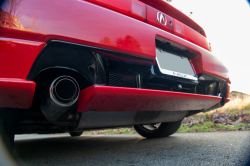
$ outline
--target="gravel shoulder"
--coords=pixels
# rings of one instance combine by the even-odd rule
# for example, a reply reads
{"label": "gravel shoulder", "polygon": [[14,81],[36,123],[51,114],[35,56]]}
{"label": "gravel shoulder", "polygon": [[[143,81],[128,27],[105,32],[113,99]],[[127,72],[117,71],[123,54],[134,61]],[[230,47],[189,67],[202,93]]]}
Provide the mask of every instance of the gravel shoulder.
{"label": "gravel shoulder", "polygon": [[17,135],[15,141],[15,146],[14,155],[20,165],[87,165],[91,166],[106,165],[127,165],[131,166],[148,165],[244,165],[250,156],[250,131],[235,131],[233,132],[218,132],[196,133],[177,133],[167,138],[153,139],[146,139],[136,134],[128,135],[84,135],[80,137],[72,138],[67,135]]}

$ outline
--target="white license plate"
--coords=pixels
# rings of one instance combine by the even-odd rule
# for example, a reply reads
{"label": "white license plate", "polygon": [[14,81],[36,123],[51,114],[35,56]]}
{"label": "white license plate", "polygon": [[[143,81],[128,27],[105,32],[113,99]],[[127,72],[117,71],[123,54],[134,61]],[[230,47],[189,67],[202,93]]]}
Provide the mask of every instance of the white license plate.
{"label": "white license plate", "polygon": [[188,58],[179,56],[174,54],[163,51],[157,48],[156,49],[156,57],[157,63],[159,67],[161,73],[168,75],[194,80],[198,80],[195,74]]}

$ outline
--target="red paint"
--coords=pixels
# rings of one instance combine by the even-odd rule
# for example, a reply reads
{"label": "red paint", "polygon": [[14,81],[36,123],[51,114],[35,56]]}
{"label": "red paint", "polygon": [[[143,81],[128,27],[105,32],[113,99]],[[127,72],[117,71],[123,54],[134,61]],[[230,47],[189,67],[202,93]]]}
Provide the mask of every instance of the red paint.
{"label": "red paint", "polygon": [[125,14],[130,15],[131,13],[131,0],[88,0],[90,1],[106,7],[110,9],[112,9],[116,11],[118,11]]}
{"label": "red paint", "polygon": [[203,63],[201,57],[202,56],[198,56],[190,60],[190,64],[191,64],[196,75],[201,74],[199,73],[204,73],[203,70]]}
{"label": "red paint", "polygon": [[[151,59],[155,59],[155,36],[159,36],[184,46],[189,49],[195,51],[200,58],[199,62],[193,64],[197,74],[201,73],[205,73],[225,79],[229,81],[226,68],[214,57],[212,53],[194,44],[176,36],[168,32],[143,22],[127,16],[94,4],[89,2],[76,0],[66,0],[54,1],[46,0],[40,1],[24,0],[20,2],[20,8],[18,8],[19,15],[16,19],[8,20],[9,22],[8,26],[1,23],[0,26],[0,36],[45,42],[52,40],[60,40],[108,49],[133,55]],[[1,8],[6,11],[8,11],[8,6],[3,5]],[[186,21],[178,20],[184,23]],[[200,63],[202,60],[202,66]]]}
{"label": "red paint", "polygon": [[207,109],[213,106],[221,101],[221,97],[209,96],[194,94],[176,92],[166,91],[150,90],[146,89],[128,88],[119,87],[103,86],[91,86],[81,91],[79,98],[77,112],[87,112],[91,110],[95,109],[95,111],[158,111],[162,110],[167,111],[177,111],[200,110]]}
{"label": "red paint", "polygon": [[205,73],[210,75],[215,76],[219,78],[223,78],[223,79],[227,80],[228,83],[231,83],[228,76],[228,71],[226,67],[210,52],[205,50],[201,56],[201,57],[203,64],[203,68],[202,73]]}
{"label": "red paint", "polygon": [[[199,25],[189,17],[182,12],[177,9],[169,4],[163,0],[139,0],[150,6],[154,8],[163,12],[171,17],[172,17],[180,21],[184,24],[190,27],[199,33],[202,28],[200,25]],[[205,33],[205,31],[203,35],[206,37]]]}
{"label": "red paint", "polygon": [[[101,5],[107,7],[111,9],[135,18],[139,20],[143,21],[167,31],[181,37],[210,51],[209,43],[205,37],[205,33],[201,33],[201,28],[195,30],[175,19],[174,19],[161,11],[156,9],[141,2],[137,0],[127,0],[125,3],[123,0],[113,1],[112,2],[108,0],[89,0],[99,5]],[[161,23],[159,23],[158,17],[159,12],[162,18],[164,19],[161,18]],[[161,4],[164,6],[169,6],[166,2],[165,4]],[[188,21],[188,19],[192,20],[190,18],[186,18]],[[155,4],[158,1],[154,1]],[[124,4],[123,7],[122,9],[122,4]],[[146,16],[146,12],[147,14],[147,19]],[[174,18],[176,18],[175,15]],[[147,11],[146,9],[147,6]]]}
{"label": "red paint", "polygon": [[40,42],[30,41],[18,39],[6,38],[0,37],[0,59],[1,57],[0,64],[0,78],[15,78],[26,79],[26,78],[35,59],[46,43]]}
{"label": "red paint", "polygon": [[231,85],[227,84],[227,92],[225,102],[226,103],[230,101],[229,94],[230,96],[230,86]]}
{"label": "red paint", "polygon": [[225,101],[225,103],[228,103],[230,100],[230,98],[226,98]]}
{"label": "red paint", "polygon": [[167,22],[166,26],[163,25],[158,22],[157,18],[157,14],[159,11],[160,10],[156,10],[156,9],[149,6],[147,6],[147,22],[150,24],[165,30],[170,32],[173,33],[174,31],[174,25],[173,18],[163,13],[164,19],[168,20],[167,21]]}
{"label": "red paint", "polygon": [[20,79],[7,79],[1,78],[0,81],[0,108],[8,107],[9,108],[14,108],[27,109],[31,107],[35,90],[36,84],[36,83],[32,81],[28,81]]}
{"label": "red paint", "polygon": [[[201,27],[195,22],[190,18],[181,12],[177,9],[165,2],[161,0],[153,0],[155,1],[149,0],[117,0],[113,1],[107,0],[87,0],[106,7],[108,8],[130,16],[134,17],[133,12],[133,3],[141,4],[139,5],[142,6],[147,6],[147,15],[148,23],[154,23],[151,25],[158,26],[157,22],[151,19],[153,15],[155,18],[155,11],[156,13],[160,11],[166,14],[167,14],[168,20],[170,19],[168,18],[174,18],[181,21],[185,24],[190,27],[196,31],[200,34],[202,27]],[[201,35],[202,35],[206,37],[204,30],[203,30]],[[145,19],[138,18],[138,14],[136,18],[145,21]],[[159,28],[165,29],[165,27],[163,26],[159,26]],[[145,18],[143,14],[142,18]]]}
{"label": "red paint", "polygon": [[208,50],[210,50],[208,40],[207,42],[207,38],[206,38],[199,33],[194,30],[191,28],[180,22],[175,19],[174,20],[174,34],[193,43],[199,46]]}
{"label": "red paint", "polygon": [[137,0],[131,0],[131,16],[132,16],[142,21],[145,21],[146,19],[146,17],[147,13],[146,15],[147,10],[146,9],[146,5],[143,3]]}
{"label": "red paint", "polygon": [[230,86],[231,85],[227,84],[227,93],[226,98],[228,98],[230,94]]}

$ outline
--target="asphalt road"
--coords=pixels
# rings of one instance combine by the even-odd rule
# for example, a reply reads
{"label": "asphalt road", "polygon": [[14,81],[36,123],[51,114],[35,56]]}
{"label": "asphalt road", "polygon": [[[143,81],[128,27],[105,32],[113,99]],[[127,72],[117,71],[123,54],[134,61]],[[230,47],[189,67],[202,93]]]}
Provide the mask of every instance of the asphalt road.
{"label": "asphalt road", "polygon": [[221,132],[199,133],[177,133],[167,138],[153,139],[146,139],[137,135],[107,135],[85,136],[72,138],[66,135],[22,135],[16,136],[14,155],[20,165],[34,165],[38,166],[43,165],[74,165],[95,166],[102,165],[106,166],[113,165],[131,166],[148,165],[152,166],[161,165],[182,165],[180,166],[189,165],[195,166],[198,165],[214,165],[212,166],[221,165],[243,165],[250,156],[250,131],[237,131],[235,132]]}

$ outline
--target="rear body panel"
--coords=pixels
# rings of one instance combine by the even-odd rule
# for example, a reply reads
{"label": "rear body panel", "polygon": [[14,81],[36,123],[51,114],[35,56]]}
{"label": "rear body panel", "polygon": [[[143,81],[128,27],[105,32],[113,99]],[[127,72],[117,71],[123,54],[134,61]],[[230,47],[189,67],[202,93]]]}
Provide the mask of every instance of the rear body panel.
{"label": "rear body panel", "polygon": [[[195,52],[198,58],[194,59],[193,62],[197,74],[202,73],[206,73],[229,81],[227,70],[217,59],[212,53],[194,44],[161,29],[157,28],[135,19],[91,3],[84,1],[70,1],[66,0],[60,1],[48,1],[50,0],[40,1],[25,0],[21,2],[22,8],[18,9],[19,13],[19,20],[9,20],[8,26],[1,24],[0,31],[0,36],[45,42],[52,40],[59,40],[82,44],[101,48],[125,53],[140,57],[154,60],[156,56],[155,49],[155,37],[158,36],[183,46]],[[2,6],[3,12],[7,10],[7,7]],[[73,12],[69,9],[74,9],[74,12]],[[62,4],[67,4],[66,6]],[[35,24],[30,23],[35,22]]]}
{"label": "rear body panel", "polygon": [[19,39],[9,38],[0,37],[0,48],[1,52],[0,53],[1,57],[0,66],[0,78],[11,78],[26,79],[34,62],[38,55],[45,45],[47,43]]}

